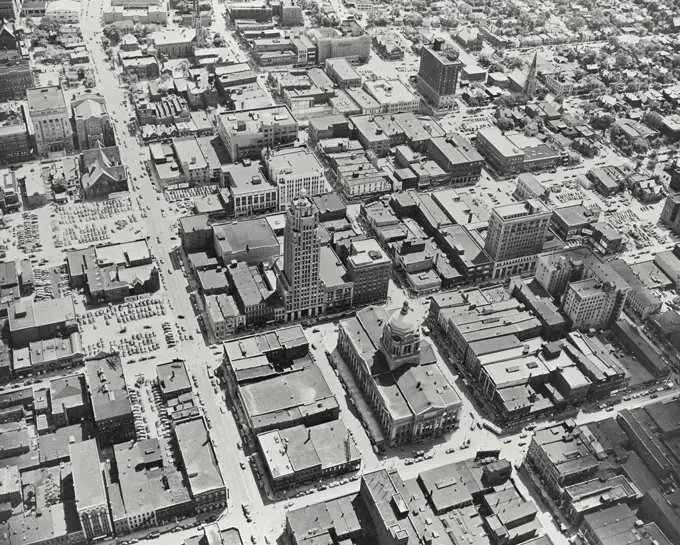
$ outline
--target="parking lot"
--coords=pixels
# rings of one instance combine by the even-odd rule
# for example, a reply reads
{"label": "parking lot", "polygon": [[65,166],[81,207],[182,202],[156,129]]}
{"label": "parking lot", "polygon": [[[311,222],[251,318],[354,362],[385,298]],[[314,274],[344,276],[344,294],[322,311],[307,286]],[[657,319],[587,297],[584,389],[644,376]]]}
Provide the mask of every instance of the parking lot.
{"label": "parking lot", "polygon": [[109,242],[121,242],[144,236],[137,213],[133,210],[131,198],[126,196],[101,202],[71,203],[60,206],[55,210],[50,223],[56,248],[78,247],[91,244],[101,244]]}
{"label": "parking lot", "polygon": [[181,338],[178,332],[179,324],[173,324],[165,318],[167,311],[165,299],[159,297],[146,297],[137,300],[85,311],[83,300],[77,302],[78,322],[83,336],[86,355],[90,356],[102,351],[118,351],[124,363],[132,363],[138,359],[143,362],[170,353],[177,348]]}

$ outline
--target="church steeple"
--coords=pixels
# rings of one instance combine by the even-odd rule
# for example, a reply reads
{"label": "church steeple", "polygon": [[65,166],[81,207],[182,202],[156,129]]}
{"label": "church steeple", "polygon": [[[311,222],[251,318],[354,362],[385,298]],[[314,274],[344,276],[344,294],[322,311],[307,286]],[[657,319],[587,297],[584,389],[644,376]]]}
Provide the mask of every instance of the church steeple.
{"label": "church steeple", "polygon": [[194,27],[196,31],[196,49],[205,48],[205,32],[203,28],[201,15],[200,12],[199,0],[193,0],[194,14]]}
{"label": "church steeple", "polygon": [[524,88],[524,92],[527,96],[532,97],[536,94],[536,84],[537,62],[537,53],[536,51],[531,65],[529,71],[525,84]]}

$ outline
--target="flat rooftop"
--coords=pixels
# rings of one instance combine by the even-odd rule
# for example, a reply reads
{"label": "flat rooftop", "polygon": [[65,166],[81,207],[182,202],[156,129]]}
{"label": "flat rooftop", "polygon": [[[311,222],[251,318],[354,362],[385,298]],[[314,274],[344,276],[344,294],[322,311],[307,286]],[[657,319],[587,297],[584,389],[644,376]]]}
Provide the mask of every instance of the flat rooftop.
{"label": "flat rooftop", "polygon": [[165,396],[176,392],[191,390],[191,382],[183,360],[175,360],[167,363],[158,365],[156,369],[161,391]]}
{"label": "flat rooftop", "polygon": [[220,472],[210,438],[203,417],[175,424],[174,430],[189,481],[189,486],[193,496],[218,489],[224,489],[224,482]]}
{"label": "flat rooftop", "polygon": [[107,506],[107,498],[102,473],[102,469],[96,439],[91,439],[78,443],[72,443],[69,448],[73,474],[73,482],[77,505],[79,510],[86,510],[90,508]]}

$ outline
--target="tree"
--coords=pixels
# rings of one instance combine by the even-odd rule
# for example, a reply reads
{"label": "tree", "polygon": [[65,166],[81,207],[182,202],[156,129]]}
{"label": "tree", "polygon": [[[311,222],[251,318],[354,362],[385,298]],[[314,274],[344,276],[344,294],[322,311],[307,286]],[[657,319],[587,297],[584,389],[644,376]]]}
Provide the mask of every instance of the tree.
{"label": "tree", "polygon": [[603,135],[607,129],[611,127],[615,120],[611,114],[605,113],[597,114],[591,118],[590,122],[593,129],[597,130],[602,131]]}
{"label": "tree", "polygon": [[633,142],[632,147],[633,151],[639,154],[645,154],[649,148],[647,141],[641,137],[637,137]]}
{"label": "tree", "polygon": [[506,59],[507,66],[512,70],[517,69],[515,68],[520,68],[524,65],[522,59],[517,56],[511,56]]}
{"label": "tree", "polygon": [[418,27],[422,25],[423,21],[423,16],[416,12],[411,12],[404,15],[403,18],[404,24],[414,27]]}
{"label": "tree", "polygon": [[566,25],[571,31],[577,32],[581,30],[587,24],[585,19],[581,15],[577,15],[573,17],[568,21],[567,21]]}
{"label": "tree", "polygon": [[111,44],[115,46],[120,42],[121,38],[121,34],[118,25],[108,25],[104,27],[103,32],[104,36],[109,40]]}
{"label": "tree", "polygon": [[512,119],[508,117],[502,117],[497,120],[497,124],[498,128],[502,131],[506,131],[514,129],[514,123]]}
{"label": "tree", "polygon": [[663,123],[663,116],[657,112],[649,110],[642,116],[642,121],[649,126],[653,128],[658,130],[662,127]]}

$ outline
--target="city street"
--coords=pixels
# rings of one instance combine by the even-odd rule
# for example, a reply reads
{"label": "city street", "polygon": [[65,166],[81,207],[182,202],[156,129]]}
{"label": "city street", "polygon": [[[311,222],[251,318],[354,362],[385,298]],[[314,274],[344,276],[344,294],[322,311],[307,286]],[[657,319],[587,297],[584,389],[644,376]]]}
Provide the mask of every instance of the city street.
{"label": "city street", "polygon": [[[160,210],[167,209],[167,203],[161,194],[157,193],[141,162],[145,155],[142,151],[136,138],[130,134],[127,128],[127,122],[133,113],[132,106],[125,107],[127,91],[119,86],[117,79],[105,57],[101,44],[100,19],[103,0],[90,0],[87,6],[86,24],[82,25],[84,37],[90,49],[95,66],[98,88],[105,98],[112,119],[123,162],[128,166],[130,180],[134,185],[134,205],[141,212],[140,206],[149,206],[145,223],[150,248],[157,258],[163,257],[166,263],[171,263],[169,251],[177,245],[169,217],[164,217]],[[216,453],[229,494],[230,513],[225,527],[236,525],[242,527],[246,524],[240,508],[241,503],[249,501],[254,518],[262,521],[259,511],[263,504],[254,476],[250,470],[243,471],[239,463],[246,460],[243,452],[237,448],[238,436],[236,424],[230,412],[219,410],[223,402],[222,395],[215,395],[207,373],[208,367],[217,367],[222,359],[206,346],[201,335],[195,335],[194,340],[181,342],[178,349],[173,355],[185,360],[188,372],[196,376],[198,383],[197,393],[204,402],[204,412],[212,423],[211,435],[217,444]],[[180,271],[163,268],[161,272],[165,279],[167,296],[170,304],[168,320],[174,323],[182,314],[189,332],[194,332],[199,326],[193,311],[187,290],[187,283]],[[155,377],[155,366],[163,360],[156,359],[153,363],[143,364],[138,363],[126,368],[126,372],[134,374],[141,372],[148,378]]]}

